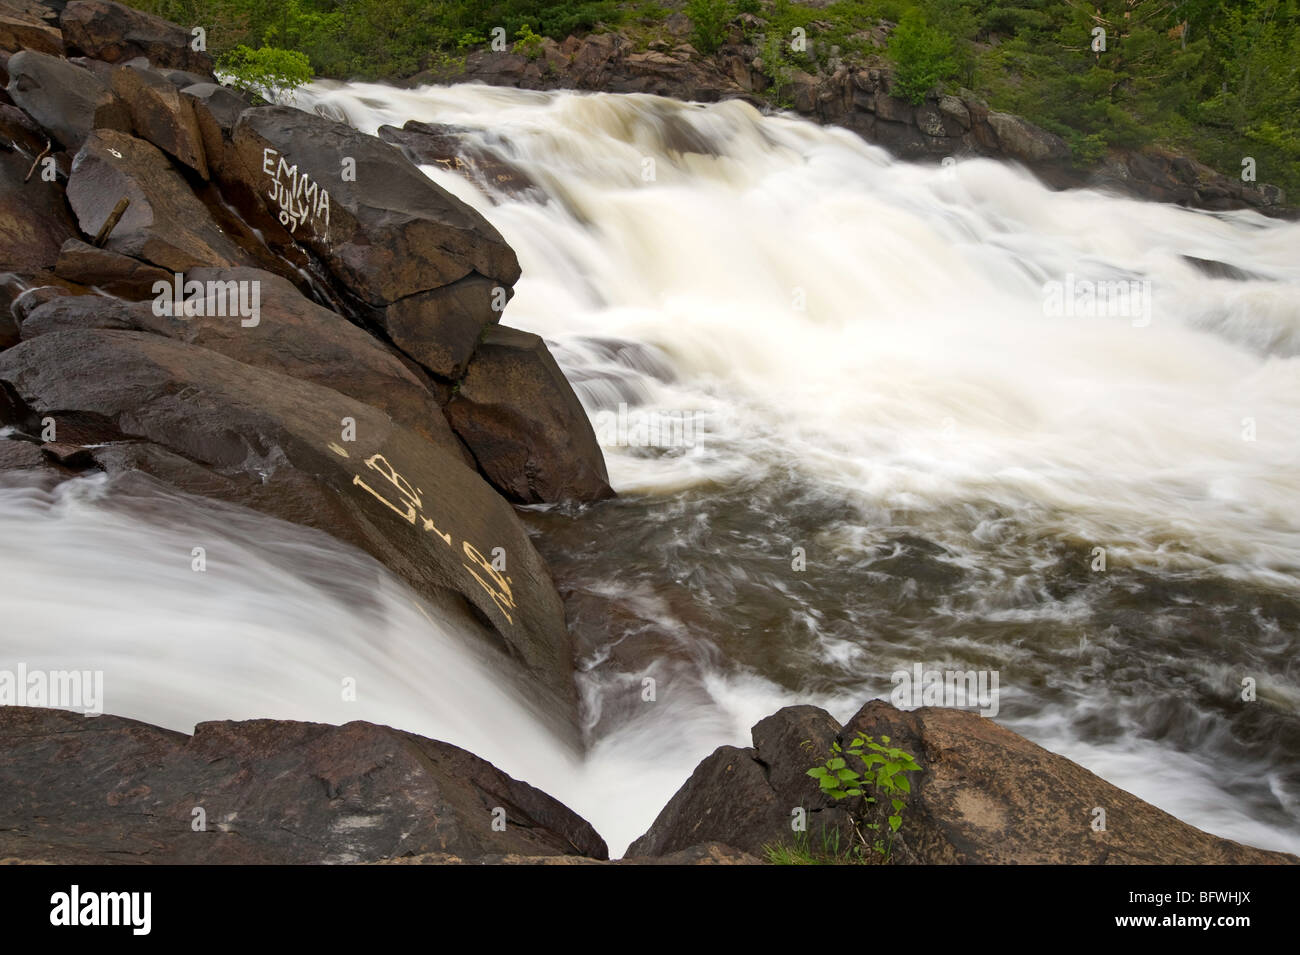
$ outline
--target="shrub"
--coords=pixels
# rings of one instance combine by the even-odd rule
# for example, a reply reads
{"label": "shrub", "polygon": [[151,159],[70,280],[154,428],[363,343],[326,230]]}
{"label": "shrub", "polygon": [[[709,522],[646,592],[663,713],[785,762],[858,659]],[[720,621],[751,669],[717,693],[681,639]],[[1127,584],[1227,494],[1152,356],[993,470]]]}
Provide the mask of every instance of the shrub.
{"label": "shrub", "polygon": [[929,26],[921,14],[909,11],[901,20],[890,37],[887,52],[896,65],[895,80],[891,94],[908,101],[914,105],[920,105],[928,92],[941,82],[954,76],[958,67],[952,40],[944,33]]}
{"label": "shrub", "polygon": [[218,59],[217,68],[229,84],[240,90],[253,93],[260,98],[275,99],[286,93],[291,99],[294,90],[313,79],[314,73],[307,57],[301,52],[266,46],[256,49],[243,45],[239,45]]}
{"label": "shrub", "polygon": [[733,10],[729,0],[687,0],[686,12],[692,24],[694,45],[701,53],[710,54],[716,51],[726,39],[726,28],[733,15]]}

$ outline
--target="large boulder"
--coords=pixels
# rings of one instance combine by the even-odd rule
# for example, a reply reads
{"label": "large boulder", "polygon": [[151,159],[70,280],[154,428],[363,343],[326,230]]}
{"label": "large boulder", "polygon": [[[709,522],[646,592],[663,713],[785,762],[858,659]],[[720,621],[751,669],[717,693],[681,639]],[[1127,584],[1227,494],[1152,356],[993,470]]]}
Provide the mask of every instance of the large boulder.
{"label": "large boulder", "polygon": [[[362,721],[339,726],[275,720],[199,723],[192,736],[109,715],[89,718],[68,711],[6,706],[0,715],[0,858],[45,863],[270,864],[362,863],[443,854],[470,862],[511,854],[528,857],[577,856],[607,859],[606,845],[587,822],[553,798],[456,746]],[[504,813],[505,827],[493,824]]]}
{"label": "large boulder", "polygon": [[381,310],[405,297],[447,285],[475,272],[504,286],[512,286],[521,274],[515,254],[484,217],[430,181],[394,147],[339,122],[289,107],[262,107],[243,112],[233,134],[245,185],[260,196],[288,234],[320,256],[340,282],[367,304]]}
{"label": "large boulder", "polygon": [[[338,314],[308,300],[289,281],[263,270],[247,269],[193,269],[184,274],[185,283],[200,282],[204,291],[185,296],[195,306],[191,315],[175,306],[170,290],[161,301],[151,292],[148,300],[131,305],[93,296],[61,297],[30,311],[21,328],[24,339],[56,331],[81,328],[112,328],[145,331],[212,350],[239,361],[333,389],[380,410],[444,448],[460,454],[461,449],[431,391],[388,347]],[[174,276],[154,270],[172,289]]]}
{"label": "large boulder", "polygon": [[721,747],[704,759],[660,813],[648,831],[628,847],[627,856],[664,856],[705,842],[722,842],[762,857],[766,847],[790,842],[798,810],[803,810],[807,826],[819,845],[822,833],[839,832],[846,846],[852,834],[849,814],[825,795],[803,772],[817,761],[816,753],[827,752],[841,730],[839,724],[824,711],[812,706],[787,707],[757,723],[752,730],[753,748]]}
{"label": "large boulder", "polygon": [[176,273],[192,268],[251,265],[255,262],[221,230],[185,180],[156,146],[132,136],[112,130],[95,130],[74,159],[66,194],[84,233],[95,236],[121,198],[130,199],[130,204],[104,246]]}
{"label": "large boulder", "polygon": [[64,148],[71,150],[79,149],[93,129],[113,129],[127,131],[131,129],[130,116],[116,95],[93,73],[62,58],[35,51],[25,50],[10,57],[7,67],[10,78],[6,90],[11,98]]}
{"label": "large boulder", "polygon": [[107,470],[143,470],[159,479],[319,529],[363,549],[404,579],[441,611],[482,629],[483,640],[515,660],[526,689],[540,709],[571,729],[576,713],[572,650],[560,600],[546,567],[512,508],[466,465],[456,449],[436,444],[377,409],[334,390],[240,362],[213,351],[134,331],[81,329],[48,332],[0,353],[0,381],[21,403],[19,426],[37,434],[41,417],[55,417],[59,440],[102,446],[95,456]]}
{"label": "large boulder", "polygon": [[[904,797],[903,823],[892,848],[894,862],[924,864],[1300,864],[1294,855],[1257,849],[1205,833],[1115,787],[1080,766],[971,711],[934,707],[905,712],[879,700],[870,702],[841,730],[829,715],[813,707],[788,707],[754,726],[754,749],[721,748],[702,762],[645,835],[632,844],[628,854],[662,855],[695,842],[720,841],[746,850],[795,841],[789,825],[793,808],[806,808],[811,846],[817,850],[824,830],[846,848],[855,836],[843,813],[848,801],[832,808],[805,770],[826,760],[832,743],[864,733],[913,755],[922,771],[910,775],[911,793]],[[890,808],[883,798],[867,814],[866,820],[882,823]],[[1106,811],[1104,832],[1092,829],[1098,806]]]}
{"label": "large boulder", "polygon": [[111,80],[113,89],[128,110],[135,133],[206,179],[208,171],[201,135],[191,100],[182,96],[179,89],[157,71],[132,65],[123,65],[113,71]]}
{"label": "large boulder", "polygon": [[193,49],[192,27],[182,27],[161,18],[110,0],[73,0],[64,9],[59,20],[68,55],[81,55],[109,63],[120,63],[143,56],[153,65],[211,75],[213,63],[207,52]]}
{"label": "large boulder", "polygon": [[991,110],[986,120],[997,136],[997,141],[1004,156],[1030,163],[1060,162],[1068,159],[1070,154],[1068,145],[1058,136],[1047,132],[1019,117]]}
{"label": "large boulder", "polygon": [[451,424],[468,446],[488,480],[511,499],[521,503],[547,503],[565,500],[594,501],[613,496],[602,453],[586,413],[540,336],[497,325],[489,327],[446,409]]}

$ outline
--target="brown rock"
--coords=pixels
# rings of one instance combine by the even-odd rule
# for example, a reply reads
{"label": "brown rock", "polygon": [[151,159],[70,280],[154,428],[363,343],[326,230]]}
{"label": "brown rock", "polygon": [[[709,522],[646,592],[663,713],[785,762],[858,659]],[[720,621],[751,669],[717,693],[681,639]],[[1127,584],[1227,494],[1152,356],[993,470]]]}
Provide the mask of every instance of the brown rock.
{"label": "brown rock", "polygon": [[582,406],[539,336],[500,326],[490,326],[446,410],[454,431],[463,439],[490,482],[512,500],[524,503],[554,502],[563,500],[594,501],[613,496],[600,447]]}
{"label": "brown rock", "polygon": [[211,76],[213,63],[210,55],[193,49],[191,30],[136,9],[107,0],[74,0],[65,7],[59,19],[68,55],[81,55],[109,63],[120,63],[143,56],[154,66],[185,70]]}
{"label": "brown rock", "polygon": [[848,846],[849,817],[803,772],[824,757],[841,728],[824,711],[812,706],[786,707],[753,727],[754,748],[721,747],[699,764],[690,778],[663,809],[647,833],[632,843],[626,856],[665,856],[704,842],[721,842],[764,858],[764,847],[791,841],[794,810],[804,808],[809,832],[818,845],[823,832],[841,831]]}
{"label": "brown rock", "polygon": [[112,76],[112,87],[129,112],[136,135],[156,146],[206,179],[208,171],[201,135],[190,98],[182,97],[179,89],[160,74],[152,70],[126,65],[114,69]]}
{"label": "brown rock", "polygon": [[78,149],[93,129],[113,129],[126,131],[131,128],[129,114],[116,96],[92,73],[61,58],[34,51],[25,50],[12,56],[7,65],[10,77],[7,91],[14,101],[62,146],[70,150]]}
{"label": "brown rock", "polygon": [[[155,308],[152,289],[148,300],[132,305],[96,297],[59,298],[31,311],[23,324],[24,340],[67,329],[106,328],[145,331],[212,350],[238,361],[334,389],[378,409],[442,447],[460,455],[463,448],[451,431],[430,389],[383,343],[339,315],[308,300],[287,280],[266,271],[247,268],[226,270],[194,269],[184,274],[186,282],[204,283],[204,295],[196,296],[204,314],[176,315],[170,293],[165,307]],[[246,304],[257,304],[256,320],[241,315],[235,305],[243,282]],[[171,290],[175,276],[155,270]]]}
{"label": "brown rock", "polygon": [[[370,306],[381,309],[408,296],[447,285],[475,272],[510,287],[519,277],[519,266],[513,251],[481,215],[431,182],[396,148],[335,121],[288,107],[263,107],[244,111],[233,134],[245,186],[264,200],[267,210],[277,215],[286,234],[318,254],[339,281]],[[355,181],[340,177],[345,163],[355,164]]]}
{"label": "brown rock", "polygon": [[84,233],[95,236],[120,198],[127,197],[131,202],[104,247],[148,262],[174,273],[196,267],[253,265],[253,260],[217,227],[205,206],[158,148],[133,136],[110,130],[98,130],[91,134],[75,159],[66,194]]}
{"label": "brown rock", "polygon": [[[333,390],[236,361],[211,350],[133,331],[81,329],[43,334],[0,353],[0,376],[31,417],[56,416],[60,439],[91,445],[119,442],[95,455],[108,470],[143,469],[187,489],[193,482],[217,497],[321,530],[367,551],[429,600],[440,613],[452,615],[516,663],[501,662],[508,672],[521,669],[521,691],[536,695],[542,712],[551,713],[560,732],[572,732],[576,708],[571,646],[560,601],[548,572],[512,509],[455,453],[394,422],[386,413]],[[173,456],[123,455],[117,450],[153,445]],[[508,570],[492,569],[493,550],[501,547]],[[346,417],[355,422],[354,442],[344,432]],[[68,435],[65,423],[85,428]]]}
{"label": "brown rock", "polygon": [[60,30],[44,20],[14,8],[0,7],[0,50],[15,52],[22,50],[30,50],[61,57],[64,52],[62,37]]}
{"label": "brown rock", "polygon": [[450,380],[460,379],[486,328],[499,321],[500,311],[494,308],[494,302],[504,306],[508,290],[493,280],[473,273],[445,287],[407,297],[389,306],[383,314],[382,325],[395,345],[430,371]]}
{"label": "brown rock", "polygon": [[76,227],[68,214],[63,183],[45,181],[39,168],[29,181],[24,180],[35,158],[16,151],[0,151],[0,271],[22,272],[45,269],[54,265],[64,242],[76,235]]}
{"label": "brown rock", "polygon": [[[551,797],[455,746],[369,723],[354,722],[341,726],[271,720],[199,723],[191,736],[108,715],[91,718],[67,711],[9,706],[0,709],[0,857],[57,863],[304,864],[373,862],[440,853],[473,862],[504,855],[608,857],[605,844],[588,823]],[[493,830],[493,811],[505,809],[505,831]],[[202,808],[207,827],[194,831],[195,808]]]}
{"label": "brown rock", "polygon": [[[874,699],[840,731],[829,715],[813,707],[787,707],[754,727],[755,750],[724,747],[705,759],[647,832],[630,847],[628,855],[658,855],[711,839],[753,851],[765,844],[789,840],[789,807],[808,806],[810,838],[823,827],[840,830],[842,846],[854,831],[844,826],[843,808],[851,803],[828,804],[805,770],[827,758],[831,741],[864,733],[912,754],[922,770],[909,776],[912,792],[904,797],[903,824],[894,841],[892,861],[902,864],[1300,864],[1300,857],[1250,847],[1197,830],[1063,758],[970,711],[932,707],[906,712]],[[892,808],[883,799],[868,810],[867,820],[881,823]],[[1106,832],[1092,831],[1093,807],[1106,808]]]}
{"label": "brown rock", "polygon": [[54,270],[55,274],[71,282],[98,290],[110,296],[138,301],[153,298],[155,283],[172,281],[172,274],[125,255],[88,244],[76,238],[70,238],[62,245]]}

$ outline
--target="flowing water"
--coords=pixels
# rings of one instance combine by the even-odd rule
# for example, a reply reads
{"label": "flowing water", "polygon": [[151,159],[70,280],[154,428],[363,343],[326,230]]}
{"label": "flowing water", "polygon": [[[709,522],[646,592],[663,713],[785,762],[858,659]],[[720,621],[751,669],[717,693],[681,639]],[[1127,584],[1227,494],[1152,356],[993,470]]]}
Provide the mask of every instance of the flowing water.
{"label": "flowing water", "polygon": [[[412,120],[456,125],[470,144],[520,173],[505,187],[490,173],[475,183],[441,164],[424,167],[433,179],[481,211],[517,250],[524,272],[503,321],[545,336],[596,424],[619,500],[584,509],[539,508],[526,515],[566,597],[579,648],[588,756],[574,762],[459,636],[434,623],[389,574],[323,538],[213,517],[208,505],[172,496],[151,520],[139,496],[93,483],[0,492],[0,521],[39,551],[0,555],[0,572],[37,592],[19,619],[36,649],[82,658],[93,647],[121,661],[148,657],[138,682],[109,695],[107,710],[188,730],[196,719],[260,716],[376,720],[461,744],[565,801],[595,824],[617,854],[644,829],[700,758],[722,743],[745,744],[750,724],[787,702],[816,702],[845,719],[904,668],[997,671],[1000,721],[1201,828],[1260,846],[1300,852],[1300,226],[1244,213],[1201,213],[1084,192],[1052,193],[1012,166],[972,160],[946,168],[899,163],[845,131],[760,113],[739,101],[704,107],[650,97],[538,93],[471,86],[414,90],[322,83],[298,93],[297,102],[370,131]],[[221,537],[244,573],[221,575],[200,613],[179,604],[155,555],[160,540],[187,553],[194,521]],[[1046,288],[1075,289],[1118,281],[1130,295],[1117,309],[1055,308]],[[356,670],[377,693],[339,704],[336,674]],[[107,554],[120,579],[101,576]]]}

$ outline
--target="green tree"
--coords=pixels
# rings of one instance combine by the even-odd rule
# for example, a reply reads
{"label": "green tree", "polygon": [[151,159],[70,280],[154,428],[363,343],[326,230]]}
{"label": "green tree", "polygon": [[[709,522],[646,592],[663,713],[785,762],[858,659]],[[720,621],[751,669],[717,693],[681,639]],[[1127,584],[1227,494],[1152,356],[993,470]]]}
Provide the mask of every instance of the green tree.
{"label": "green tree", "polygon": [[897,66],[891,94],[919,106],[923,102],[926,94],[942,81],[952,78],[956,73],[958,66],[952,39],[943,32],[929,26],[923,14],[914,9],[904,15],[890,37],[887,53]]}

